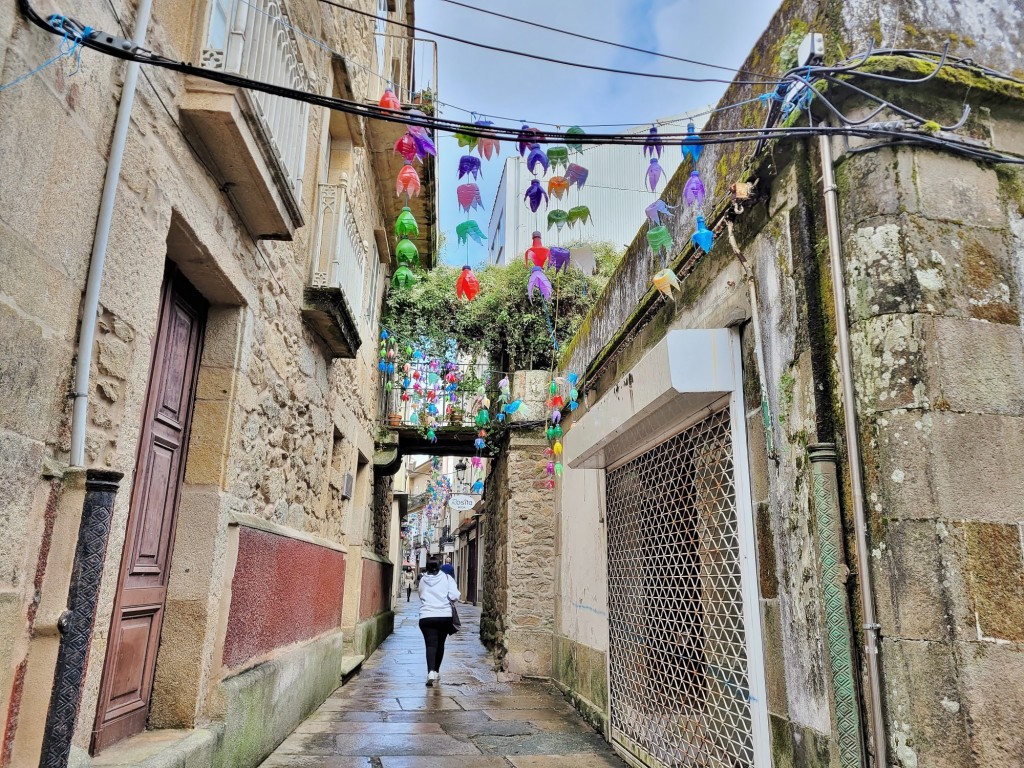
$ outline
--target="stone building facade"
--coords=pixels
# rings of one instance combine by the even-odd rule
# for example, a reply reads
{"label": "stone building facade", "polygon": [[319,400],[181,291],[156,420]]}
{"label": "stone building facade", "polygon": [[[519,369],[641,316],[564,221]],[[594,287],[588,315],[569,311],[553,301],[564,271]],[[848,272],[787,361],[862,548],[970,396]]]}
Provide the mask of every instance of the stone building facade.
{"label": "stone building facade", "polygon": [[[561,363],[581,376],[584,407],[565,420],[565,474],[554,495],[556,538],[545,576],[555,587],[550,669],[530,673],[550,676],[633,765],[706,764],[777,766],[1015,767],[1023,762],[1024,658],[1019,611],[1024,581],[1021,437],[1024,433],[1024,241],[1021,170],[977,162],[934,147],[869,147],[872,139],[833,139],[842,281],[832,281],[820,143],[816,139],[777,141],[750,165],[748,149],[705,146],[699,164],[711,200],[728,201],[707,214],[710,227],[727,208],[731,183],[756,180],[760,200],[733,218],[734,251],[724,224],[709,255],[688,246],[694,219],[681,206],[669,225],[677,250],[671,260],[682,289],[670,300],[650,287],[658,264],[641,231]],[[794,2],[786,2],[743,67],[751,72],[781,71],[808,30],[824,32],[828,62],[863,49],[871,36],[888,47],[942,50],[1008,72],[1010,79],[946,67],[930,83],[871,86],[896,102],[952,125],[968,101],[974,110],[962,133],[984,146],[1024,157],[1020,50],[1024,19],[1017,3],[923,2]],[[510,496],[530,493],[529,458],[512,447],[493,469],[505,496],[494,499],[492,600],[512,590],[511,567],[521,555],[513,527],[545,524],[543,503],[515,518]],[[833,290],[842,291],[848,308],[856,438],[864,458],[856,468],[847,438]],[[866,616],[858,594],[870,575],[879,649],[879,743],[873,743]],[[508,595],[483,623],[512,671],[518,649],[509,629],[520,620]],[[914,78],[935,67],[897,56],[879,58],[874,71]],[[764,119],[760,104],[714,116],[708,128],[738,128]],[[853,472],[865,487],[867,557],[858,557]],[[828,92],[848,115],[867,115],[871,108],[853,94]],[[662,198],[675,206],[691,168],[685,163]],[[735,83],[722,103],[751,99],[758,91]],[[829,119],[821,105],[810,108],[815,122]]]}
{"label": "stone building facade", "polygon": [[[392,266],[394,177],[375,148],[389,139],[372,123],[153,67],[144,68],[135,93],[103,270],[88,397],[84,466],[70,466],[72,390],[92,241],[127,64],[88,50],[80,62],[60,61],[5,92],[0,103],[0,244],[0,483],[4,501],[0,516],[0,708],[5,720],[0,766],[39,765],[61,643],[58,621],[67,604],[89,468],[123,473],[111,510],[107,545],[94,577],[99,589],[94,625],[81,641],[88,650],[77,717],[71,725],[71,765],[140,765],[155,755],[197,765],[256,766],[390,632],[393,559],[398,551],[388,480],[373,471],[377,423],[377,317]],[[144,45],[173,58],[256,77],[286,77],[280,84],[376,103],[388,79],[407,103],[412,92],[412,40],[381,36],[373,21],[307,0],[278,5],[236,2],[155,3]],[[0,81],[7,83],[53,55],[60,40],[27,23],[13,3],[0,11]],[[137,6],[117,1],[76,5],[74,18],[96,29],[129,36]],[[361,1],[362,9],[411,23],[412,0]],[[253,63],[263,53],[278,68],[268,76]],[[143,581],[148,589],[142,604],[129,591]],[[426,176],[422,195],[433,200],[432,176]],[[423,221],[423,237],[432,238],[432,221]]]}

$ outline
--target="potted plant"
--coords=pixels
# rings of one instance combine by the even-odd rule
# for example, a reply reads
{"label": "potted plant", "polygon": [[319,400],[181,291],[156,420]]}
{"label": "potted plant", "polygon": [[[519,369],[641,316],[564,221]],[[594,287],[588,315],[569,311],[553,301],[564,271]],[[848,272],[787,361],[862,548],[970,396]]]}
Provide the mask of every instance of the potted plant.
{"label": "potted plant", "polygon": [[396,428],[401,426],[402,420],[401,414],[396,412],[390,412],[387,418],[389,427]]}
{"label": "potted plant", "polygon": [[449,423],[454,426],[460,426],[464,423],[465,413],[461,405],[462,404],[453,404],[449,410],[448,417]]}

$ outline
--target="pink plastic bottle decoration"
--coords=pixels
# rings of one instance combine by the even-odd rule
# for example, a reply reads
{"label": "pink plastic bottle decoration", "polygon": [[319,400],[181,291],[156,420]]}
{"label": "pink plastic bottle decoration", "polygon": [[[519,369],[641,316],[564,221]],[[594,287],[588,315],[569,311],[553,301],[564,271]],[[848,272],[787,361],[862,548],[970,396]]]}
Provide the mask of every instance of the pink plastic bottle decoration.
{"label": "pink plastic bottle decoration", "polygon": [[420,194],[421,186],[419,175],[411,162],[407,160],[405,164],[398,174],[396,182],[396,196],[400,196],[404,193],[413,196],[417,196]]}

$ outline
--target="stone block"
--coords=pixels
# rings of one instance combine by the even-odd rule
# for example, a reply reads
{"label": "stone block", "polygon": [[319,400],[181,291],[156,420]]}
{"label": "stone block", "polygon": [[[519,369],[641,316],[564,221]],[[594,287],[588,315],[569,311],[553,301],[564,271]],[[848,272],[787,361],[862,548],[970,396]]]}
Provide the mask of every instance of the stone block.
{"label": "stone block", "polygon": [[920,408],[929,406],[926,349],[930,317],[914,314],[887,314],[868,318],[856,324],[850,333],[858,407],[861,412],[877,412],[903,408]]}
{"label": "stone block", "polygon": [[523,676],[534,677],[549,677],[552,665],[551,631],[533,631],[518,629],[510,629],[505,633],[506,657],[507,671]]}
{"label": "stone block", "polygon": [[1024,475],[1018,471],[1024,453],[1024,418],[997,415],[944,412],[926,413],[895,411],[874,418],[869,423],[865,449],[868,498],[872,516],[895,518],[934,518],[1014,523],[1024,518]]}
{"label": "stone block", "polygon": [[987,768],[1016,768],[1024,764],[1024,731],[1021,727],[1021,714],[1024,710],[1024,649],[1019,645],[998,645],[975,643],[966,643],[962,649],[963,707],[970,719],[972,728],[971,749],[974,759],[972,765]]}
{"label": "stone block", "polygon": [[781,618],[777,600],[762,600],[762,637],[764,650],[763,655],[765,662],[766,690],[768,711],[774,715],[787,716],[788,710],[786,687],[785,667],[783,660],[785,654],[782,635]]}
{"label": "stone block", "polygon": [[931,768],[963,768],[972,764],[969,754],[969,731],[965,715],[960,706],[959,673],[952,644],[926,641],[897,640],[886,638],[882,640],[881,657],[883,668],[883,706],[887,718],[886,729],[891,764],[902,766],[916,765]]}
{"label": "stone block", "polygon": [[876,543],[871,564],[876,586],[876,602],[883,636],[919,640],[951,640],[954,620],[946,591],[943,583],[945,579],[941,545],[940,525],[930,520],[902,520],[892,522],[886,527],[884,541]]}
{"label": "stone block", "polygon": [[915,151],[914,156],[915,179],[920,213],[929,218],[993,228],[1006,227],[1006,216],[999,197],[998,179],[994,169],[951,154],[926,151]]}
{"label": "stone block", "polygon": [[836,169],[836,175],[841,216],[848,225],[858,225],[872,218],[893,215],[909,210],[916,210],[918,206],[917,193],[913,183],[913,155],[910,151],[885,148],[872,152],[846,156]]}
{"label": "stone block", "polygon": [[225,470],[228,454],[228,442],[231,432],[231,404],[222,400],[197,400],[194,407],[186,471],[186,482],[195,485],[208,485],[221,486],[225,478]]}
{"label": "stone block", "polygon": [[978,633],[983,637],[1014,641],[1024,641],[1024,555],[1021,543],[1022,530],[1019,525],[983,523],[966,523],[953,527],[963,537],[966,557],[963,564],[965,583]]}
{"label": "stone block", "polygon": [[34,520],[33,508],[40,495],[46,491],[46,486],[40,484],[39,476],[42,468],[44,445],[40,442],[0,429],[0,467],[4,468],[0,476],[0,497],[4,500],[0,507],[0,530],[3,534],[0,538],[0,586],[18,586],[23,565],[25,560],[28,531]]}
{"label": "stone block", "polygon": [[934,320],[935,354],[930,356],[934,362],[942,401],[942,407],[957,411],[1014,415],[1024,415],[1024,340],[1020,326],[941,317]]}

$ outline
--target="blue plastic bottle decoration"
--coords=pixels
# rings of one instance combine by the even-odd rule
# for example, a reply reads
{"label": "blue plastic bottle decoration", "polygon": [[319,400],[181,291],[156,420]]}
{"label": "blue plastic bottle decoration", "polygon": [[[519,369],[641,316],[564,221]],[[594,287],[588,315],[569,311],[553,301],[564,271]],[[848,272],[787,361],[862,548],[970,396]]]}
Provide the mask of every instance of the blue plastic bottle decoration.
{"label": "blue plastic bottle decoration", "polygon": [[682,141],[682,151],[683,159],[690,157],[694,164],[698,161],[703,149],[703,145],[699,135],[696,131],[694,123],[690,121],[687,126],[687,135]]}
{"label": "blue plastic bottle decoration", "polygon": [[705,253],[709,253],[712,247],[714,236],[712,231],[707,228],[704,216],[698,215],[696,218],[696,230],[691,238],[691,242],[696,246],[702,249]]}

